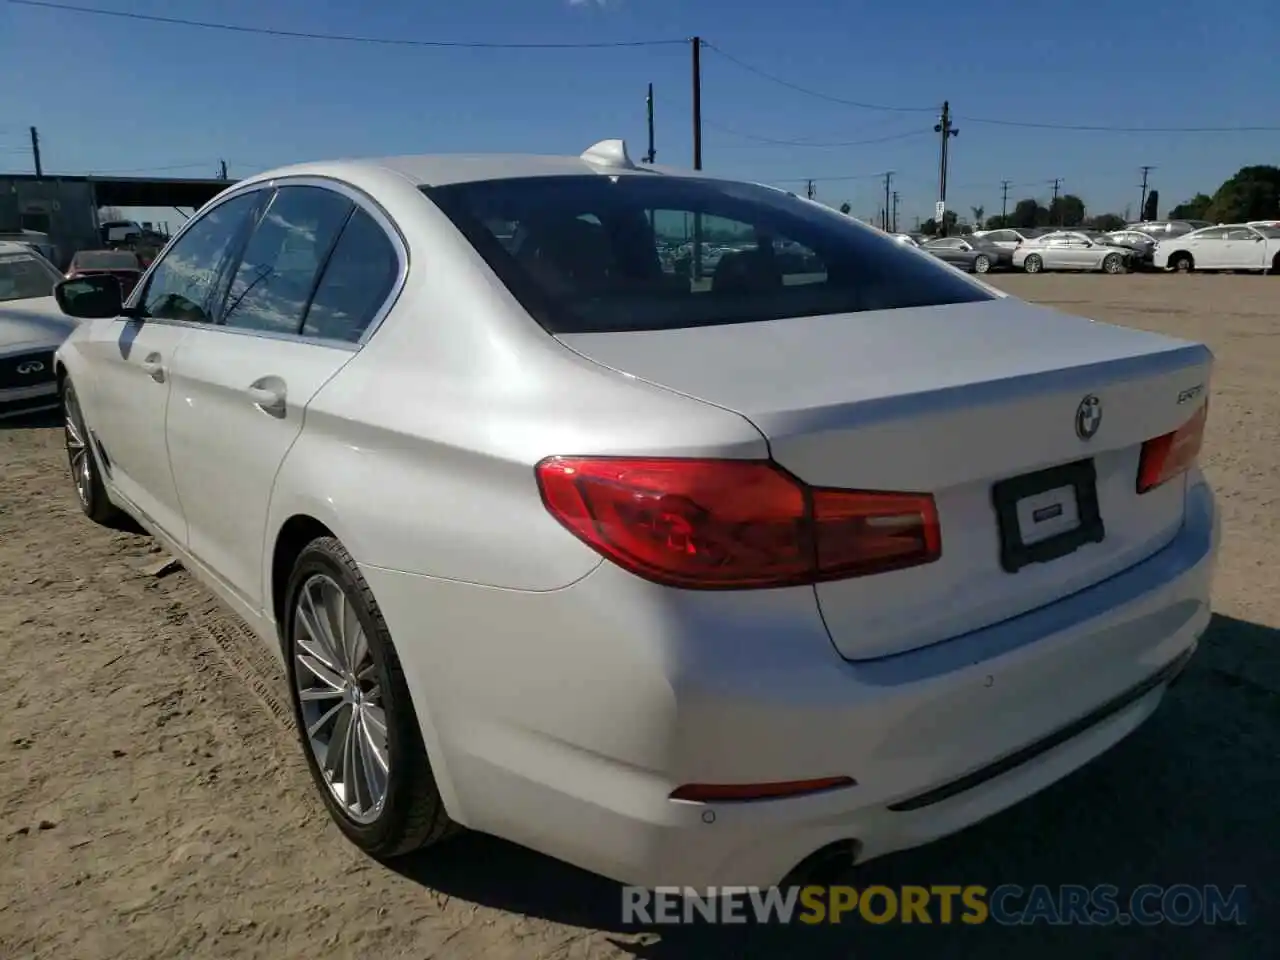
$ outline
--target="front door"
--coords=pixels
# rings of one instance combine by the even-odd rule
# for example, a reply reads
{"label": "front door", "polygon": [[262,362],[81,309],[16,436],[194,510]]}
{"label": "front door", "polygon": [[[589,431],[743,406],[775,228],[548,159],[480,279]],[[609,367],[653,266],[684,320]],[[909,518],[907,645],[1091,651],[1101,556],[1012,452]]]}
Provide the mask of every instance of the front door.
{"label": "front door", "polygon": [[[254,614],[269,607],[263,595],[264,536],[274,480],[283,460],[302,429],[304,413],[310,400],[354,355],[361,330],[345,321],[355,314],[351,308],[335,311],[335,298],[347,304],[386,297],[399,266],[393,246],[381,229],[346,194],[318,186],[285,184],[277,190],[250,237],[233,274],[215,323],[193,332],[177,355],[167,434],[177,485],[188,521],[189,550]],[[382,270],[351,275],[351,267],[381,256]]]}
{"label": "front door", "polygon": [[1246,227],[1227,229],[1224,241],[1223,265],[1229,269],[1252,270],[1260,270],[1268,265],[1265,260],[1266,246],[1260,234]]}
{"label": "front door", "polygon": [[152,270],[143,288],[130,300],[131,316],[93,321],[88,348],[96,375],[86,418],[103,451],[111,484],[145,516],[180,544],[186,542],[186,525],[167,450],[165,427],[171,389],[173,360],[181,343],[195,326],[208,320],[209,301],[224,260],[255,201],[251,195],[241,195],[216,207],[188,227]]}

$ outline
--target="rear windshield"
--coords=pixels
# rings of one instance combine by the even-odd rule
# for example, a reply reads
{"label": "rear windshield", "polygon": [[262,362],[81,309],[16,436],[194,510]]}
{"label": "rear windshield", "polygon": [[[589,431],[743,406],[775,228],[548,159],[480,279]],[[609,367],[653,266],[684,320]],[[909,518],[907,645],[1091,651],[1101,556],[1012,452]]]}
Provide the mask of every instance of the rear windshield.
{"label": "rear windshield", "polygon": [[52,296],[53,287],[62,277],[42,260],[30,255],[8,255],[0,254],[0,302]]}
{"label": "rear windshield", "polygon": [[615,177],[596,175],[495,180],[421,188],[449,217],[539,323],[554,334],[669,329],[876,310],[886,310],[994,300],[994,296],[939,262],[837,213],[769,188],[746,183],[632,174]]}
{"label": "rear windshield", "polygon": [[91,251],[77,253],[74,258],[73,266],[80,269],[99,270],[137,270],[141,268],[139,262],[133,253],[120,251]]}

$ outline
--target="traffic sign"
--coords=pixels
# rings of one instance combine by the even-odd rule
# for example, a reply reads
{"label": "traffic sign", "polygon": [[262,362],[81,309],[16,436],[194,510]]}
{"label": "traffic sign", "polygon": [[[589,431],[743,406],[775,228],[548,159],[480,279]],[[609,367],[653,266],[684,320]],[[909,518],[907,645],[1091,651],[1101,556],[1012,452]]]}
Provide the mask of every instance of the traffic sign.
{"label": "traffic sign", "polygon": [[942,220],[945,214],[946,207],[944,201],[938,201],[935,205],[935,220],[940,221]]}

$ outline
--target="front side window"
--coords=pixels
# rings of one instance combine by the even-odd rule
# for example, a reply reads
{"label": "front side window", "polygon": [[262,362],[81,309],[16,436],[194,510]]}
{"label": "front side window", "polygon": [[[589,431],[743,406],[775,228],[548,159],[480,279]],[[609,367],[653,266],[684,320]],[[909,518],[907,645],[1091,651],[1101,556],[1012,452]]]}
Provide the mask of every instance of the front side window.
{"label": "front side window", "polygon": [[142,315],[151,318],[209,322],[211,318],[211,302],[223,261],[240,235],[259,199],[259,193],[248,192],[229,199],[206,213],[181,236],[154,269],[140,303]]}
{"label": "front side window", "polygon": [[52,296],[54,285],[63,278],[47,262],[28,254],[0,255],[0,302]]}
{"label": "front side window", "polygon": [[1204,241],[1217,241],[1225,239],[1227,230],[1218,228],[1200,230],[1187,238],[1197,242]]}
{"label": "front side window", "polygon": [[1254,241],[1259,235],[1249,228],[1236,228],[1228,231],[1224,239],[1234,241]]}
{"label": "front side window", "polygon": [[255,227],[237,267],[218,322],[229,327],[286,334],[298,333],[317,277],[355,203],[334,191],[313,186],[283,186],[277,191]]}
{"label": "front side window", "polygon": [[766,187],[734,182],[636,174],[613,177],[592,175],[482,181],[421,188],[464,234],[536,320],[552,333],[654,330],[987,301],[995,297],[934,260],[914,255],[894,239],[856,224],[849,218]]}

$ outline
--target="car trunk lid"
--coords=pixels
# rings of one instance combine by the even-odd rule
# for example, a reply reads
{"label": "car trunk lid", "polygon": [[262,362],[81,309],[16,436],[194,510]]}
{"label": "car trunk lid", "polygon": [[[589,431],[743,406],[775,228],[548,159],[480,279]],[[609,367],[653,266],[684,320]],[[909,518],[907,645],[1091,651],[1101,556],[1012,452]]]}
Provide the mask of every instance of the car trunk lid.
{"label": "car trunk lid", "polygon": [[[1212,356],[1202,345],[1091,321],[1006,298],[989,302],[662,331],[561,335],[560,342],[600,364],[744,415],[767,437],[774,460],[811,485],[851,489],[926,492],[935,496],[941,525],[942,557],[928,565],[817,585],[816,595],[838,651],[849,659],[881,657],[946,639],[1034,609],[1109,577],[1148,556],[1172,538],[1183,520],[1183,480],[1138,495],[1135,488],[1142,442],[1175,430],[1191,417],[1207,392]],[[1002,549],[997,483],[1080,462],[1083,475],[1040,476],[1042,491],[1026,484],[1010,493],[1006,528],[1029,541],[1082,519],[1095,498],[1102,526],[1064,555],[1010,569],[1011,543]],[[1082,436],[1075,425],[1080,414],[1084,434],[1100,413],[1096,434]]]}

